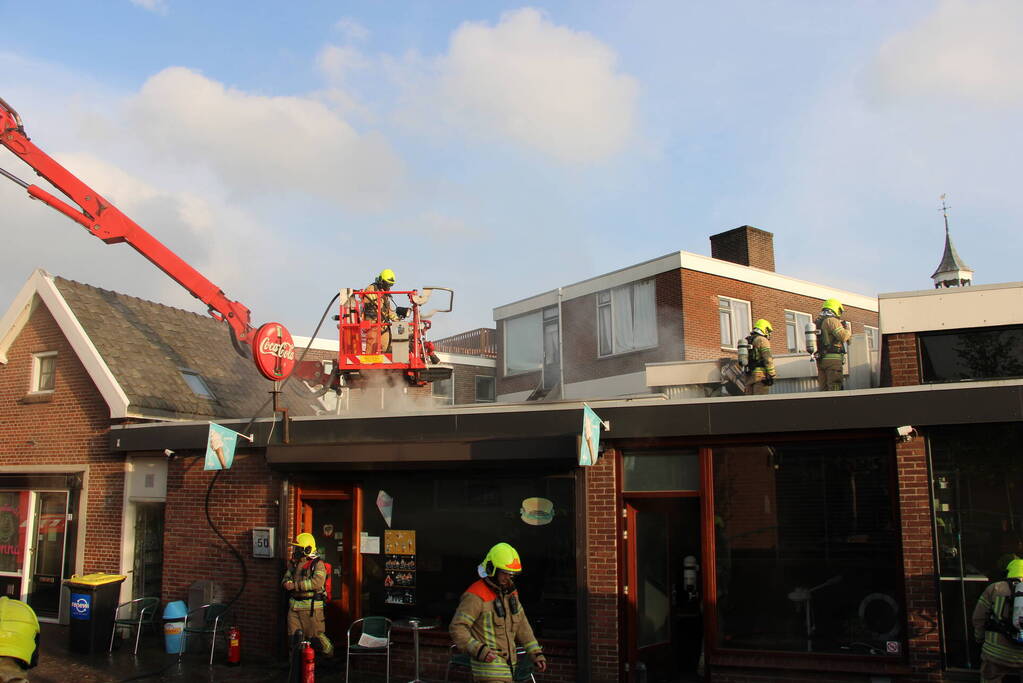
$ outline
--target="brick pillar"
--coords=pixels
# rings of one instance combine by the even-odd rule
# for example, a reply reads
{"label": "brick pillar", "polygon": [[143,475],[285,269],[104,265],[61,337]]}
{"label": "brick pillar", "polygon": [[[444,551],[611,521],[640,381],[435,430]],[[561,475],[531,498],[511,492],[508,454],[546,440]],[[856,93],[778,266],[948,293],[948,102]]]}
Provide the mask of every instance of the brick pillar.
{"label": "brick pillar", "polygon": [[938,604],[937,577],[935,564],[928,473],[925,440],[920,436],[909,442],[898,444],[896,449],[907,621],[908,625],[908,660],[914,672],[911,681],[942,681]]}
{"label": "brick pillar", "polygon": [[586,509],[587,523],[588,590],[589,600],[587,620],[590,640],[590,680],[594,683],[611,683],[619,680],[619,636],[617,531],[616,504],[616,454],[609,450],[587,473]]}
{"label": "brick pillar", "polygon": [[912,386],[921,384],[917,338],[915,333],[901,333],[897,334],[885,334],[882,346],[882,371],[881,386]]}

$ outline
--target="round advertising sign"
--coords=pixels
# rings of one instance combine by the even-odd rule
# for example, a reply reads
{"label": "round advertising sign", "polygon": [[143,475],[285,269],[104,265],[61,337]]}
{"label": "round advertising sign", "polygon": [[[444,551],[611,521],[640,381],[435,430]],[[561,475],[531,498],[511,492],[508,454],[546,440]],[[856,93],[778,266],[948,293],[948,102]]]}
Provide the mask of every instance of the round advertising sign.
{"label": "round advertising sign", "polygon": [[263,376],[271,380],[282,380],[288,377],[294,369],[295,361],[295,349],[292,337],[287,329],[281,323],[271,322],[263,325],[258,329],[253,340],[253,357],[257,367]]}

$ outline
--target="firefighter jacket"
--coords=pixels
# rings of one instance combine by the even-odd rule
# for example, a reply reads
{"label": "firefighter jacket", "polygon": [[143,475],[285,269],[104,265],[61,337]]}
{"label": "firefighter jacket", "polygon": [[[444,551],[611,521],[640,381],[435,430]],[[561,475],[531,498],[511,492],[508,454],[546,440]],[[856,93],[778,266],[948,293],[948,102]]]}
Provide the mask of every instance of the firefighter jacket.
{"label": "firefighter jacket", "polygon": [[[366,287],[364,291],[368,293],[363,295],[364,306],[363,311],[363,319],[370,321],[374,321],[381,320],[385,322],[392,322],[399,319],[393,309],[393,303],[390,293],[377,294],[373,293],[382,291],[375,281]],[[378,315],[378,311],[382,308],[383,316]]]}
{"label": "firefighter jacket", "polygon": [[289,606],[293,610],[323,608],[324,604],[326,581],[327,577],[325,564],[318,558],[303,558],[297,562],[290,562],[282,580],[282,586],[289,581],[294,582],[294,587],[290,592]]}
{"label": "firefighter jacket", "polygon": [[764,336],[760,334],[753,334],[750,336],[749,365],[750,371],[753,381],[762,381],[766,377],[775,377],[776,373],[769,340]]}
{"label": "firefighter jacket", "polygon": [[822,316],[817,319],[817,326],[820,331],[820,347],[818,351],[818,359],[843,359],[844,345],[851,338],[851,332],[844,327],[840,318],[832,315]]}
{"label": "firefighter jacket", "polygon": [[1009,581],[999,581],[989,585],[984,591],[979,599],[972,616],[975,640],[982,643],[982,658],[1010,668],[1023,668],[1023,646],[1015,645],[1003,634],[992,628],[991,619],[1007,623],[1012,611],[1012,589]]}
{"label": "firefighter jacket", "polygon": [[[486,581],[481,579],[470,586],[462,596],[449,628],[451,637],[460,650],[469,654],[474,677],[478,679],[502,679],[507,676],[508,666],[513,668],[517,660],[516,643],[535,659],[542,657],[542,651],[534,635],[516,591],[501,594]],[[489,651],[495,653],[499,659],[489,663],[484,661]]]}

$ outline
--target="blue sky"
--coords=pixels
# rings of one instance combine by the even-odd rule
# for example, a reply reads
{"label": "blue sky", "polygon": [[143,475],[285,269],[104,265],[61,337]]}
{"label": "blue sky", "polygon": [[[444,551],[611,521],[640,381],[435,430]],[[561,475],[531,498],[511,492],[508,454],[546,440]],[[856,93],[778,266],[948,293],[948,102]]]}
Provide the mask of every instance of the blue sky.
{"label": "blue sky", "polygon": [[[1022,208],[1016,200],[1023,82],[1017,38],[1023,31],[1023,4],[1010,0],[883,2],[569,2],[533,5],[499,2],[200,3],[175,0],[108,1],[101,4],[0,2],[0,95],[18,109],[33,140],[253,311],[254,323],[278,320],[307,335],[337,288],[364,285],[384,266],[397,271],[400,285],[453,287],[457,311],[437,321],[435,337],[491,323],[492,307],[680,249],[709,254],[708,236],[746,223],[774,232],[778,272],[867,294],[927,288],[944,243],[938,196],[948,192],[953,238],[979,283],[1016,281]],[[106,246],[7,183],[0,185],[0,219],[7,247],[0,254],[0,301],[9,302],[35,267],[95,285],[199,311],[193,300],[126,246]],[[29,179],[30,172],[4,149],[0,165]]]}

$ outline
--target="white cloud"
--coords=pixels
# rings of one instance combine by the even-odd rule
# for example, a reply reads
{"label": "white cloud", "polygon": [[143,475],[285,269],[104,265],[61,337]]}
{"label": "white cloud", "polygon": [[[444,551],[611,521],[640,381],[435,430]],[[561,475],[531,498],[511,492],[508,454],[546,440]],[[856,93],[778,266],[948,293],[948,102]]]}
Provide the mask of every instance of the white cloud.
{"label": "white cloud", "polygon": [[162,14],[167,14],[168,10],[168,6],[165,0],[130,0],[131,4],[155,13]]}
{"label": "white cloud", "polygon": [[369,62],[358,49],[350,46],[326,45],[319,53],[317,57],[317,65],[329,82],[336,84],[342,84],[349,72],[365,68]]}
{"label": "white cloud", "polygon": [[1023,98],[1023,53],[1019,48],[1019,37],[1023,32],[1023,4],[1015,0],[942,0],[937,9],[909,30],[890,39],[880,50],[873,73],[878,89],[883,96],[893,99],[909,96],[940,98],[953,97],[983,105],[994,106],[1019,103]]}
{"label": "white cloud", "polygon": [[307,97],[257,95],[233,89],[186,68],[170,67],[149,78],[127,107],[129,122],[158,152],[168,158],[211,169],[233,192],[249,195],[271,191],[309,193],[341,205],[375,210],[388,204],[403,174],[402,163],[382,135],[373,133],[361,134],[322,101]]}
{"label": "white cloud", "polygon": [[348,40],[360,42],[366,41],[370,35],[370,31],[363,25],[357,21],[349,17],[345,17],[336,22],[334,28],[343,36]]}
{"label": "white cloud", "polygon": [[448,123],[472,135],[507,138],[568,163],[588,163],[604,160],[622,151],[632,138],[638,89],[637,80],[619,71],[616,52],[590,34],[555,25],[537,9],[525,8],[504,14],[494,27],[482,22],[464,22],[451,36],[448,52],[434,61],[434,79],[424,86],[431,108]]}

